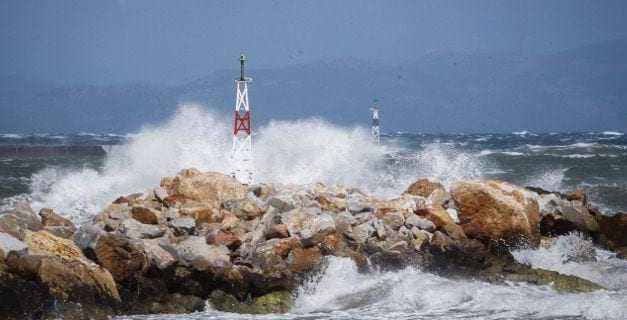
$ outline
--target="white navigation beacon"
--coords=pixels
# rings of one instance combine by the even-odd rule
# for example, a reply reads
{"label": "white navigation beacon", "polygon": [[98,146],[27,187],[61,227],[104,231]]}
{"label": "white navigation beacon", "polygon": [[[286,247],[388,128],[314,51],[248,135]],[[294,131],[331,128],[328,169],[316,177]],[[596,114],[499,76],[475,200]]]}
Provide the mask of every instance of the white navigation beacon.
{"label": "white navigation beacon", "polygon": [[378,144],[380,143],[380,132],[379,117],[379,113],[378,102],[375,98],[374,102],[373,107],[369,109],[372,111],[372,121],[371,134],[375,142]]}
{"label": "white navigation beacon", "polygon": [[243,53],[240,57],[240,78],[236,80],[236,99],[234,117],[233,140],[230,166],[232,166],[231,173],[232,177],[245,184],[251,184],[253,180],[252,145],[252,138],[251,115],[248,97],[248,83],[253,80],[244,76],[244,65],[246,58]]}

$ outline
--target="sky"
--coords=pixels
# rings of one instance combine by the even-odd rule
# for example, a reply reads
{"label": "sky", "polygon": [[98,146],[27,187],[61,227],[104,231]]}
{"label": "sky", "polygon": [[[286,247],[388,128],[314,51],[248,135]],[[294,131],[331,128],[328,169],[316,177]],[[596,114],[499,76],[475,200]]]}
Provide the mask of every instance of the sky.
{"label": "sky", "polygon": [[1,0],[0,9],[0,75],[10,75],[32,80],[45,81],[68,85],[104,85],[129,83],[178,84],[233,65],[240,52],[246,52],[256,67],[279,68],[283,66],[351,57],[386,64],[399,64],[428,54],[441,52],[500,53],[524,55],[553,53],[596,42],[627,37],[627,1],[528,0],[524,1],[198,1],[123,0],[113,1],[59,1]]}

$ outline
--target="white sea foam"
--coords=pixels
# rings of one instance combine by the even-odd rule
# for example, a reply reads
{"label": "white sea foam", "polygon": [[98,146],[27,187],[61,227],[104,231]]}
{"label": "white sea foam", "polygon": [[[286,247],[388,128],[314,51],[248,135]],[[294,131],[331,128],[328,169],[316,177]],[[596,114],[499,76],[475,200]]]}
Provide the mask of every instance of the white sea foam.
{"label": "white sea foam", "polygon": [[604,135],[615,136],[622,136],[625,134],[621,132],[611,131],[605,131],[601,133]]}
{"label": "white sea foam", "polygon": [[426,177],[442,183],[446,186],[453,182],[460,180],[478,179],[484,176],[485,167],[490,167],[494,168],[494,166],[488,166],[487,162],[472,154],[459,151],[450,146],[435,143],[426,145],[423,150],[418,153],[417,157],[418,163],[415,169],[414,176]]}
{"label": "white sea foam", "polygon": [[624,305],[626,301],[624,294],[606,291],[584,294],[560,294],[548,288],[522,284],[496,285],[476,281],[446,279],[411,268],[395,272],[377,272],[366,274],[360,274],[352,261],[346,258],[331,258],[325,271],[299,288],[292,314],[317,315],[322,313],[333,319],[345,312],[352,315],[356,319],[368,319],[379,316],[388,319],[410,317],[419,319],[433,317],[454,318],[458,316],[475,319],[540,318],[558,316],[582,316],[589,319],[623,319],[626,315]]}
{"label": "white sea foam", "polygon": [[532,176],[523,184],[527,186],[540,187],[547,190],[554,191],[563,191],[564,187],[563,182],[565,176],[565,172],[569,169],[556,169],[544,171],[536,175]]}
{"label": "white sea foam", "polygon": [[585,238],[579,234],[571,234],[564,236],[558,237],[554,243],[548,247],[543,247],[536,249],[529,249],[519,250],[512,252],[514,256],[519,262],[527,264],[537,268],[541,268],[560,272],[564,274],[575,275],[592,281],[612,290],[627,290],[627,261],[615,257],[613,253],[595,247],[590,240]]}
{"label": "white sea foam", "polygon": [[483,150],[478,153],[478,156],[486,156],[495,154],[499,154],[511,156],[524,156],[525,154],[526,153],[511,151],[503,151],[487,150]]}
{"label": "white sea foam", "polygon": [[5,134],[0,134],[0,137],[4,138],[13,139],[19,139],[24,137],[25,136],[21,134],[9,133],[3,133]]}

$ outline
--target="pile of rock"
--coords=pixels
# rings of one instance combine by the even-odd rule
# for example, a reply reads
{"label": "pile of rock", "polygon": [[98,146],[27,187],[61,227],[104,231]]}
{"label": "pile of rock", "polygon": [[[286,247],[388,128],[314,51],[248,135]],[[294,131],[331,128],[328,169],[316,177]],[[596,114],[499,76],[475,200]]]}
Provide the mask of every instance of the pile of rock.
{"label": "pile of rock", "polygon": [[507,250],[512,246],[538,246],[542,236],[558,235],[574,230],[588,230],[614,248],[624,248],[625,233],[616,232],[612,225],[625,223],[623,216],[608,218],[590,210],[584,196],[547,193],[496,181],[455,183],[449,192],[438,183],[420,180],[410,186],[405,193],[394,199],[378,199],[355,189],[316,184],[311,186],[260,185],[246,186],[225,175],[188,169],[172,177],[163,178],[159,187],[146,192],[120,197],[94,217],[92,223],[76,229],[72,223],[48,209],[40,210],[41,222],[28,207],[19,207],[13,212],[0,216],[0,284],[2,303],[0,315],[6,318],[89,315],[95,318],[116,313],[188,312],[204,309],[206,298],[216,309],[247,313],[286,312],[291,307],[292,292],[308,274],[325,268],[325,256],[351,257],[364,273],[373,267],[393,269],[411,265],[445,275],[468,276],[489,281],[523,281],[539,284],[551,284],[561,291],[594,291],[600,286],[582,279],[517,264]]}

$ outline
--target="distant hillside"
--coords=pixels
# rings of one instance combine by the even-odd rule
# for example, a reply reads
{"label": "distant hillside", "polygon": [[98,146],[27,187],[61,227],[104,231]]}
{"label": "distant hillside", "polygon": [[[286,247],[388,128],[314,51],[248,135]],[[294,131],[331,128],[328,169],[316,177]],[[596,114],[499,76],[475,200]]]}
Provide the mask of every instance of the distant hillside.
{"label": "distant hillside", "polygon": [[[375,97],[381,100],[383,130],[404,130],[434,132],[508,132],[520,130],[545,131],[626,130],[627,124],[627,39],[601,43],[546,56],[522,57],[503,55],[478,55],[451,53],[434,53],[402,66],[381,65],[353,59],[290,66],[276,69],[252,69],[251,102],[255,111],[256,125],[272,119],[290,119],[313,116],[323,117],[337,123],[368,123],[368,108]],[[180,101],[201,102],[211,108],[229,112],[233,104],[236,69],[218,71],[180,86],[164,87],[141,85],[65,88],[7,78],[0,79],[0,113],[0,131],[107,131],[130,131],[147,122],[154,123],[166,118]]]}

